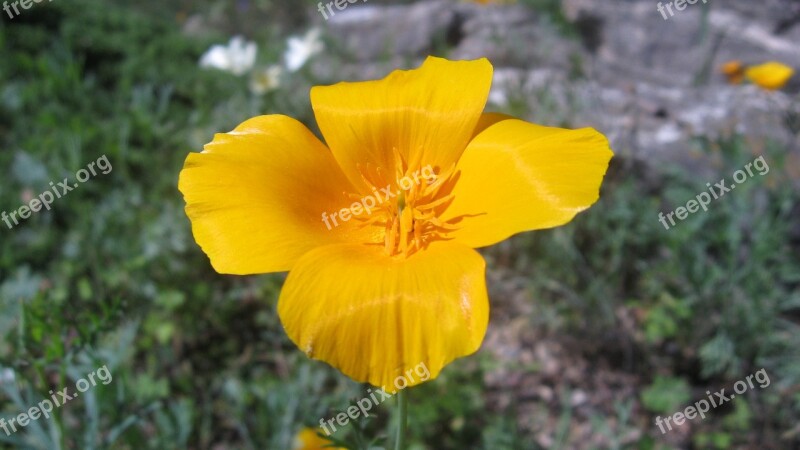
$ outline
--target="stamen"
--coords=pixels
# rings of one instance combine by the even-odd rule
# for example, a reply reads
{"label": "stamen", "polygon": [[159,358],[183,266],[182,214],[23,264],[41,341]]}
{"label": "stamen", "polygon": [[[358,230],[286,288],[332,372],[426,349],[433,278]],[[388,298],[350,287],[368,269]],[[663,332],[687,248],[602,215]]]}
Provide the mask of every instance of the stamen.
{"label": "stamen", "polygon": [[[424,248],[432,242],[440,240],[450,240],[449,233],[458,229],[457,220],[442,221],[439,217],[454,199],[453,188],[460,175],[455,164],[451,164],[445,171],[436,166],[437,175],[435,180],[431,181],[417,177],[408,189],[402,189],[407,183],[401,185],[401,179],[412,179],[412,168],[418,168],[417,163],[410,166],[397,148],[392,148],[393,167],[388,169],[368,163],[356,165],[358,172],[373,196],[387,186],[397,190],[396,197],[385,198],[370,214],[362,217],[354,217],[359,223],[358,228],[377,226],[383,227],[384,239],[383,246],[387,254],[391,256],[401,255],[407,257]],[[349,192],[346,196],[356,202],[365,196]],[[388,174],[395,173],[395,178],[391,179]]]}

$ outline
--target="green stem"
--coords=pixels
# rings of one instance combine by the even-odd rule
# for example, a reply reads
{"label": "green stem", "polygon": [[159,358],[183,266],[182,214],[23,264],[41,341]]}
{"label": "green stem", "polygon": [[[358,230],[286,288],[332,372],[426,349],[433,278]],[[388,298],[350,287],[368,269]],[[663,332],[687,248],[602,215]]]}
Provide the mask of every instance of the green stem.
{"label": "green stem", "polygon": [[406,389],[398,391],[397,396],[397,401],[398,407],[397,412],[398,418],[395,450],[403,450],[405,446],[405,438],[407,426],[408,398],[407,398]]}

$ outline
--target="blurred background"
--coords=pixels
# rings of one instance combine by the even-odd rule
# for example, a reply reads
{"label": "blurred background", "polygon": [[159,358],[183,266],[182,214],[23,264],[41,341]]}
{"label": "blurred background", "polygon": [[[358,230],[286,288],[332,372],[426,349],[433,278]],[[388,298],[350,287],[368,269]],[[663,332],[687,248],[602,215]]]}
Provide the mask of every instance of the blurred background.
{"label": "blurred background", "polygon": [[[616,153],[597,204],[565,227],[520,235],[485,251],[492,308],[488,332],[480,352],[446,367],[439,378],[410,391],[410,437],[411,449],[800,449],[800,99],[797,77],[785,81],[776,67],[748,70],[770,61],[800,68],[800,1],[711,0],[660,12],[656,0],[572,0],[357,2],[325,19],[317,2],[289,0],[54,0],[0,12],[0,212],[18,211],[65,178],[87,180],[30,217],[0,224],[0,416],[7,421],[104,365],[113,378],[14,433],[0,432],[2,449],[294,449],[300,432],[341,411],[367,391],[325,364],[307,359],[285,336],[274,309],[285,274],[237,277],[216,274],[192,237],[176,181],[186,155],[253,115],[279,113],[297,117],[317,132],[307,95],[312,85],[383,77],[395,68],[414,68],[429,54],[456,59],[490,58],[496,72],[488,108],[546,125],[596,128],[608,136]],[[739,381],[763,368],[771,381],[663,434],[655,422]],[[659,212],[669,213],[761,156],[770,167],[667,230],[659,221]],[[386,429],[394,413],[388,402],[337,437],[349,442],[364,434],[386,448]],[[105,155],[113,171],[78,174]]]}

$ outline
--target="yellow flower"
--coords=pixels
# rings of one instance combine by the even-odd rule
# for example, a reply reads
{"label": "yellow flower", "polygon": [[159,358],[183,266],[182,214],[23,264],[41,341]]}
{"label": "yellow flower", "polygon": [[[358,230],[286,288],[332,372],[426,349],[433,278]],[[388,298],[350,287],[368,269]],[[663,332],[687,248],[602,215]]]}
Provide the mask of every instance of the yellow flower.
{"label": "yellow flower", "polygon": [[739,84],[743,81],[744,75],[744,67],[741,61],[737,60],[733,60],[728,62],[727,62],[721,66],[720,71],[722,73],[726,76],[730,84]]}
{"label": "yellow flower", "polygon": [[296,436],[294,445],[292,450],[329,450],[344,449],[341,447],[330,447],[332,442],[318,435],[318,430],[311,428],[303,428]]}
{"label": "yellow flower", "polygon": [[777,90],[782,88],[794,74],[794,69],[781,63],[772,61],[760,65],[748,67],[744,74],[750,81],[764,89],[771,90]]}
{"label": "yellow flower", "polygon": [[[478,351],[487,328],[489,309],[485,280],[485,260],[473,249],[492,245],[520,232],[562,226],[595,202],[612,153],[605,137],[593,129],[570,130],[540,126],[499,114],[483,114],[494,70],[488,60],[452,61],[431,57],[417,70],[396,71],[381,80],[313,87],[310,100],[326,146],[297,120],[279,114],[250,118],[228,134],[217,134],[201,153],[189,154],[179,180],[195,238],[219,273],[245,274],[290,271],[278,302],[278,313],[289,338],[311,358],[325,361],[353,379],[397,392],[396,379],[410,386],[435,377],[452,360]],[[431,376],[422,380],[412,369],[424,363]]]}

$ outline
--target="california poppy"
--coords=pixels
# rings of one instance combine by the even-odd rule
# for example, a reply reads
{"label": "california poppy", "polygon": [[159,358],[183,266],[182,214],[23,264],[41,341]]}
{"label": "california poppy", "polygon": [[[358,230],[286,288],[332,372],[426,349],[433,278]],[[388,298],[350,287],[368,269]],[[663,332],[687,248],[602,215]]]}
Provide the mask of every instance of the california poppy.
{"label": "california poppy", "polygon": [[[569,130],[536,125],[501,114],[483,113],[493,74],[489,60],[451,61],[430,56],[417,70],[396,71],[381,80],[335,84],[311,89],[311,102],[325,145],[301,123],[284,115],[267,115],[249,119],[227,134],[217,134],[201,153],[189,154],[179,180],[194,236],[218,273],[247,274],[290,271],[278,302],[278,313],[289,338],[308,356],[329,363],[354,380],[396,391],[393,381],[423,362],[435,378],[450,361],[477,351],[487,328],[489,309],[485,279],[485,261],[475,249],[492,245],[520,232],[555,227],[566,223],[598,200],[599,188],[612,154],[605,136],[592,129]],[[371,195],[377,205],[367,213],[364,200]],[[323,222],[336,213],[336,227]],[[433,173],[428,179],[419,176],[424,167]]]}

